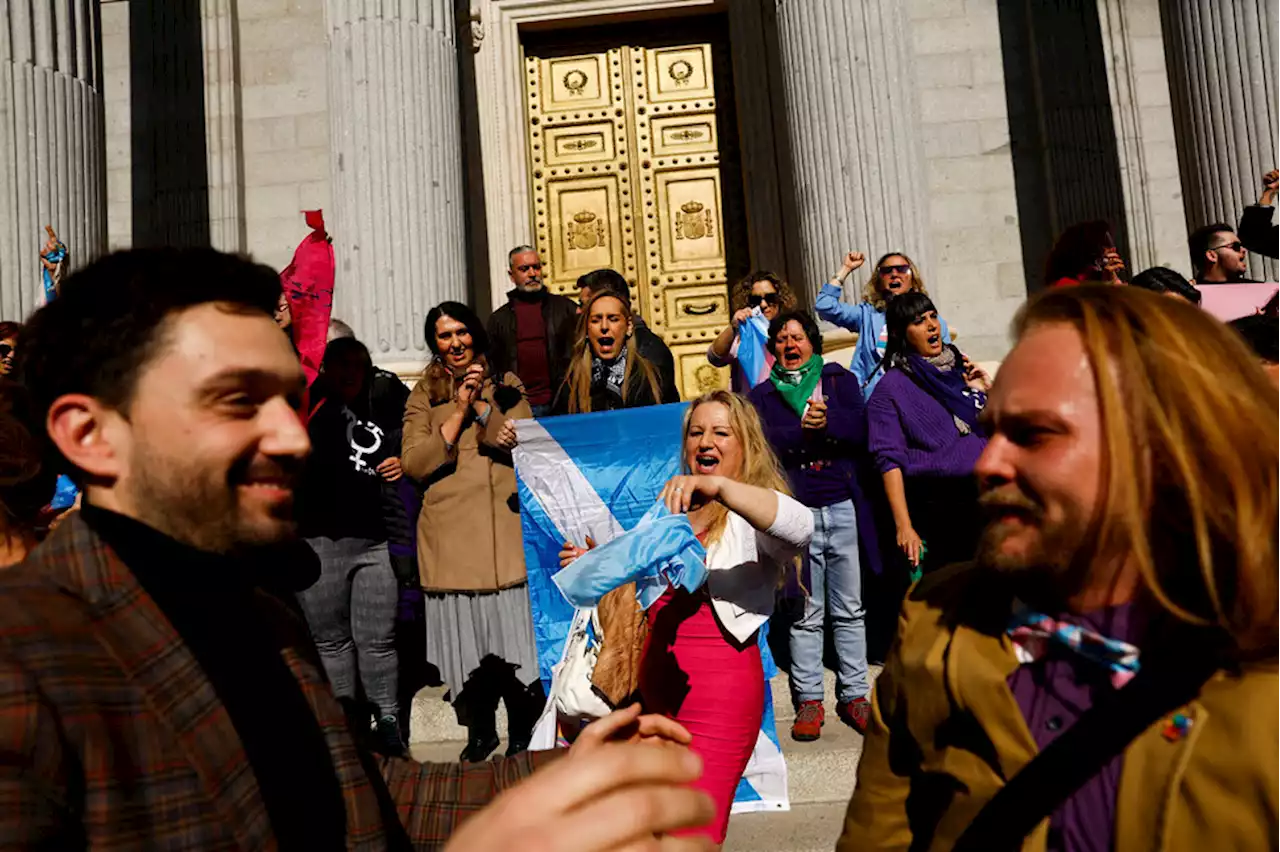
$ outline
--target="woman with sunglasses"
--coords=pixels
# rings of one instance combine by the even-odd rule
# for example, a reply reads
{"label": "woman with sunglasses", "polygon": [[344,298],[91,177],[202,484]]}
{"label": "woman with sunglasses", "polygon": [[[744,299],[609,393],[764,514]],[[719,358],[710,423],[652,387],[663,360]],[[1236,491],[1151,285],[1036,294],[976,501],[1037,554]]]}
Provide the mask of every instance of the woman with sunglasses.
{"label": "woman with sunglasses", "polygon": [[[740,344],[739,330],[742,324],[750,319],[755,311],[759,310],[766,323],[772,322],[781,312],[795,310],[796,300],[788,284],[772,272],[758,270],[749,274],[738,283],[732,294],[733,317],[731,322],[710,345],[707,356],[710,363],[717,367],[732,366],[732,389],[739,393],[745,393],[768,376],[767,372],[756,376],[747,376],[738,357]],[[773,355],[767,351],[767,345],[762,345],[764,362],[772,367]]]}
{"label": "woman with sunglasses", "polygon": [[[887,346],[886,303],[893,297],[910,291],[928,295],[924,281],[913,261],[902,252],[891,252],[881,257],[864,288],[862,299],[854,304],[843,301],[844,283],[850,274],[864,265],[866,256],[860,252],[848,252],[844,257],[841,268],[821,289],[815,301],[815,310],[822,319],[858,334],[850,369],[858,379],[866,399],[870,398],[883,373],[880,368]],[[951,338],[945,321],[941,321],[942,343],[950,345]]]}
{"label": "woman with sunglasses", "polygon": [[22,328],[21,324],[10,321],[2,321],[0,325],[0,376],[9,375],[12,371],[18,335]]}
{"label": "woman with sunglasses", "polygon": [[972,559],[981,527],[973,469],[987,442],[978,417],[990,385],[989,376],[942,339],[942,325],[932,301],[923,293],[909,292],[890,300],[887,311],[888,340],[884,362],[887,370],[867,404],[869,448],[882,476],[897,534],[897,543],[913,567],[921,564],[923,545],[927,545],[927,569]]}

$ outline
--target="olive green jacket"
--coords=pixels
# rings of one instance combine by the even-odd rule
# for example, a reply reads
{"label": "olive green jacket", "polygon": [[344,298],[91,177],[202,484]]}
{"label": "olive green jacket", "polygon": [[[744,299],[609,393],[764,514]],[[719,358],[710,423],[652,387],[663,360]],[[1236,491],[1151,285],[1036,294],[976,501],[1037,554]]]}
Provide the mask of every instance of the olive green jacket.
{"label": "olive green jacket", "polygon": [[[872,852],[876,850],[948,850],[999,788],[1037,754],[1037,747],[1006,680],[1019,664],[1005,631],[1011,602],[972,566],[958,564],[926,577],[910,592],[900,615],[898,637],[873,691],[871,718],[838,852]],[[1164,720],[1153,725],[1126,748],[1116,804],[1114,852],[1170,850],[1276,850],[1277,842],[1278,677],[1275,660],[1233,674],[1218,671],[1182,711],[1193,720],[1185,736],[1170,740],[1163,737]],[[1047,818],[1025,839],[1023,852],[1046,850]]]}

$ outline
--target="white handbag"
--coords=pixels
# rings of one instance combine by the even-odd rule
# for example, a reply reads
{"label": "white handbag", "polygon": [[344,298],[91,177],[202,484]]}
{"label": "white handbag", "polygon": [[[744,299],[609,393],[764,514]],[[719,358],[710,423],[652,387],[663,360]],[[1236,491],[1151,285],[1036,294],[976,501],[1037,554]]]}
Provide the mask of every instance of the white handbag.
{"label": "white handbag", "polygon": [[547,702],[534,730],[530,749],[544,750],[556,747],[557,719],[590,720],[608,715],[613,710],[594,690],[591,679],[599,652],[598,638],[603,635],[596,608],[577,608],[569,629],[560,661],[552,667],[552,683]]}

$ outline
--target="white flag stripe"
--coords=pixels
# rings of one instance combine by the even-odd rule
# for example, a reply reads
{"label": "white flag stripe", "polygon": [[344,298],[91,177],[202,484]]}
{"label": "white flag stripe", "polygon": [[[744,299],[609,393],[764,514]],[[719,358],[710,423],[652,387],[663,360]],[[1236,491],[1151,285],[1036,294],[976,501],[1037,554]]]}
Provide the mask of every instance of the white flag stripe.
{"label": "white flag stripe", "polygon": [[513,456],[522,480],[539,501],[544,511],[565,539],[583,547],[588,534],[599,545],[622,533],[623,529],[611,511],[563,448],[537,420],[518,420],[516,424],[518,443]]}

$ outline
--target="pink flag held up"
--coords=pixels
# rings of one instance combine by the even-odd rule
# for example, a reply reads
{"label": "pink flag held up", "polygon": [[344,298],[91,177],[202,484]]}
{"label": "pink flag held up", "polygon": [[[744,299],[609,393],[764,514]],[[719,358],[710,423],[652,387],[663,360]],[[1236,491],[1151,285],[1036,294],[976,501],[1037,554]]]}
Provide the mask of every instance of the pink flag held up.
{"label": "pink flag held up", "polygon": [[312,230],[297,247],[292,262],[281,274],[281,285],[288,301],[292,317],[291,336],[299,355],[308,386],[313,383],[318,375],[325,348],[332,308],[335,277],[335,258],[331,240],[326,234],[322,210],[304,211],[306,225]]}
{"label": "pink flag held up", "polygon": [[1279,285],[1274,283],[1222,284],[1209,283],[1196,285],[1202,296],[1201,307],[1207,312],[1224,322],[1259,313],[1275,294]]}

